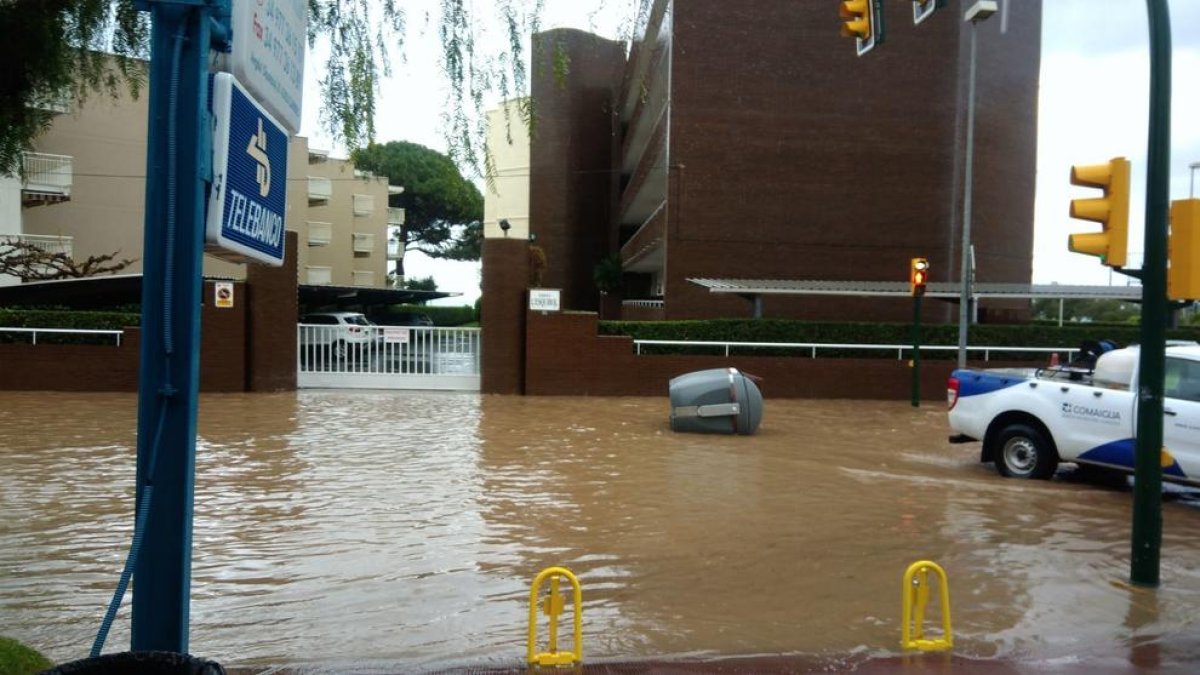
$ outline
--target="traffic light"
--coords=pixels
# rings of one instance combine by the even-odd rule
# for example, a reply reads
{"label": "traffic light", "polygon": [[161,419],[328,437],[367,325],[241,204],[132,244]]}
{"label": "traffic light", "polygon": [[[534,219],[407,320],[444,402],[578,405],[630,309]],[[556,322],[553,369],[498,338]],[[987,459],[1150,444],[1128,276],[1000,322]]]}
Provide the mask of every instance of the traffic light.
{"label": "traffic light", "polygon": [[1100,257],[1103,264],[1116,268],[1124,268],[1127,259],[1130,179],[1130,162],[1122,156],[1111,160],[1106,164],[1073,166],[1071,170],[1071,184],[1104,189],[1104,197],[1071,200],[1070,217],[1099,222],[1102,226],[1102,232],[1073,234],[1069,236],[1068,247],[1070,251]]}
{"label": "traffic light", "polygon": [[882,6],[882,0],[845,0],[840,3],[839,15],[844,19],[841,29],[841,36],[856,38],[857,54],[861,56],[878,44],[883,43],[884,28]]}
{"label": "traffic light", "polygon": [[947,0],[912,0],[914,26],[919,24],[933,14],[935,10],[945,6]]}
{"label": "traffic light", "polygon": [[1168,270],[1167,283],[1168,297],[1172,300],[1200,300],[1200,199],[1185,199],[1172,202],[1170,214],[1170,233],[1168,243]]}
{"label": "traffic light", "polygon": [[911,259],[910,272],[910,290],[912,297],[921,296],[925,294],[929,271],[928,259],[921,257]]}

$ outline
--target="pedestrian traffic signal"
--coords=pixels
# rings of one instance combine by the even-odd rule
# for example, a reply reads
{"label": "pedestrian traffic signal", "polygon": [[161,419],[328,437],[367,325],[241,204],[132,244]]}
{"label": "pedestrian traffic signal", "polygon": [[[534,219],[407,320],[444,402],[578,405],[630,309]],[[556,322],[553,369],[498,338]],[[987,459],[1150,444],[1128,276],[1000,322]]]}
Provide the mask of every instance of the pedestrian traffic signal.
{"label": "pedestrian traffic signal", "polygon": [[926,285],[928,280],[929,266],[928,259],[921,257],[916,258],[912,258],[910,268],[910,291],[913,297],[925,295]]}
{"label": "pedestrian traffic signal", "polygon": [[935,10],[945,6],[947,0],[912,0],[914,26],[919,24],[933,14]]}
{"label": "pedestrian traffic signal", "polygon": [[1170,214],[1170,233],[1168,243],[1168,272],[1167,283],[1168,297],[1173,300],[1200,300],[1200,199],[1185,199],[1172,202]]}
{"label": "pedestrian traffic signal", "polygon": [[1116,268],[1125,268],[1127,258],[1130,178],[1130,162],[1122,156],[1111,160],[1106,164],[1073,166],[1071,170],[1071,184],[1104,189],[1104,197],[1071,200],[1070,217],[1102,223],[1102,233],[1078,233],[1069,235],[1068,247],[1070,251],[1100,257],[1103,264]]}
{"label": "pedestrian traffic signal", "polygon": [[841,29],[842,36],[856,39],[857,53],[860,57],[876,45],[883,42],[884,27],[883,23],[882,0],[845,0],[840,3],[839,15],[844,19]]}

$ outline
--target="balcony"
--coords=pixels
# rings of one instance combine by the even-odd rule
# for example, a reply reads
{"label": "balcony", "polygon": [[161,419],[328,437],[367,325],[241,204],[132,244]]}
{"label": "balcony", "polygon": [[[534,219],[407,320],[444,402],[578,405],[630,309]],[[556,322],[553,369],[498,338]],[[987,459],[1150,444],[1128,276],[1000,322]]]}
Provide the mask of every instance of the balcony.
{"label": "balcony", "polygon": [[394,207],[388,207],[388,219],[387,224],[390,226],[399,227],[404,225],[406,216],[404,208]]}
{"label": "balcony", "polygon": [[24,178],[22,186],[22,204],[28,206],[69,200],[73,182],[73,160],[72,156],[29,152],[24,152],[23,157],[23,166]]}
{"label": "balcony", "polygon": [[307,242],[308,246],[326,246],[332,241],[332,223],[317,221],[307,221]]}
{"label": "balcony", "polygon": [[375,235],[371,233],[359,233],[353,233],[353,247],[352,249],[354,253],[362,253],[367,254],[372,253],[375,249],[374,239]]}
{"label": "balcony", "polygon": [[322,177],[308,176],[308,200],[310,204],[326,202],[331,198],[333,189],[331,178]]}
{"label": "balcony", "polygon": [[375,273],[374,271],[354,270],[352,273],[352,285],[369,287],[374,285]]}
{"label": "balcony", "polygon": [[73,237],[67,236],[20,234],[12,234],[10,235],[0,235],[0,246],[6,243],[27,245],[52,254],[60,254],[73,258]]}
{"label": "balcony", "polygon": [[308,266],[305,270],[305,283],[309,285],[332,285],[332,267],[326,266]]}
{"label": "balcony", "polygon": [[355,216],[366,216],[374,213],[374,195],[353,194],[353,212]]}
{"label": "balcony", "polygon": [[402,246],[400,241],[393,240],[389,240],[388,244],[387,259],[393,261],[398,260],[402,260],[404,256],[404,249]]}

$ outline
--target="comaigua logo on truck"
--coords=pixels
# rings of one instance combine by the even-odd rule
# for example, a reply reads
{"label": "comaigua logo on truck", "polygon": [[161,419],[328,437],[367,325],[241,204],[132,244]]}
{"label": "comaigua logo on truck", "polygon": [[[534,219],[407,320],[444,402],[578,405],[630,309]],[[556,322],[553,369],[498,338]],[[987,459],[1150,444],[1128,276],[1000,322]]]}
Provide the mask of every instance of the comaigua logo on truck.
{"label": "comaigua logo on truck", "polygon": [[1065,416],[1084,418],[1090,418],[1094,420],[1103,420],[1108,422],[1117,423],[1121,421],[1121,415],[1120,411],[1085,406],[1066,402],[1062,404],[1062,411]]}

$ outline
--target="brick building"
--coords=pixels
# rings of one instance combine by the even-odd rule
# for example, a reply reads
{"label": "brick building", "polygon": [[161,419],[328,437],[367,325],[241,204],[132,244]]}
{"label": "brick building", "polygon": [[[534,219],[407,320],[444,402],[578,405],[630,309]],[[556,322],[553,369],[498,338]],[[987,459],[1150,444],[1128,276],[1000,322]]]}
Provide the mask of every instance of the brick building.
{"label": "brick building", "polygon": [[[600,259],[617,252],[624,266],[625,298],[662,299],[659,308],[625,307],[626,317],[675,319],[750,315],[751,305],[737,297],[714,296],[688,278],[798,279],[836,281],[905,281],[910,257],[930,258],[933,282],[959,280],[970,33],[973,27],[962,20],[963,3],[954,1],[918,27],[909,20],[907,3],[889,4],[886,43],[859,59],[851,41],[840,37],[837,4],[775,0],[733,4],[722,0],[647,0],[638,39],[630,47],[575,30],[554,30],[535,35],[532,89],[536,119],[531,150],[530,229],[548,257],[544,286],[563,288],[564,307],[585,310],[599,307],[591,270]],[[976,25],[978,44],[972,232],[978,282],[1029,282],[1031,278],[1041,20],[1041,3],[1003,3],[1001,15]],[[779,296],[766,301],[765,316],[823,319],[907,320],[910,306],[897,300]],[[929,321],[952,321],[957,309],[953,304],[927,303]]]}

